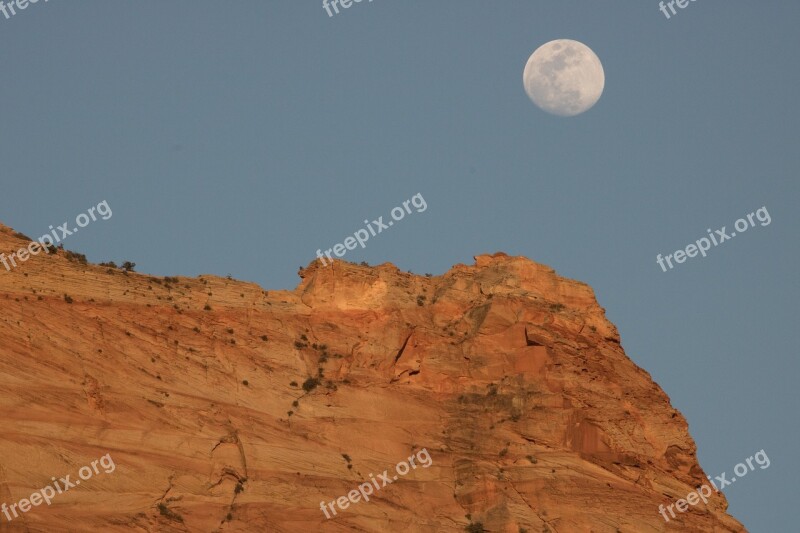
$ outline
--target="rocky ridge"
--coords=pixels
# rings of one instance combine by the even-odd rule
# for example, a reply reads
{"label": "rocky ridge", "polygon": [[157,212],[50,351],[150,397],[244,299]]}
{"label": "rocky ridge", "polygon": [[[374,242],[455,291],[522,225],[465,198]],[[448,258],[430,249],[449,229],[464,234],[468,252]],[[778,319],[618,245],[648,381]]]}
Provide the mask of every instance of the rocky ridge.
{"label": "rocky ridge", "polygon": [[[371,267],[337,261],[329,267],[314,262],[300,272],[301,282],[294,291],[266,291],[254,284],[213,276],[162,278],[82,262],[80,257],[62,252],[36,255],[9,272],[0,265],[0,412],[5,426],[0,438],[0,502],[14,503],[51,482],[110,452],[116,467],[9,522],[0,514],[0,531],[360,531],[457,532],[469,527],[494,532],[549,532],[745,531],[726,511],[727,502],[721,493],[665,524],[657,505],[673,503],[706,480],[685,420],[650,376],[624,354],[616,328],[607,320],[590,287],[522,257],[479,255],[473,265],[456,265],[441,276],[414,276],[388,264]],[[424,448],[431,454],[431,467],[415,469],[373,496],[326,520],[319,505],[345,495],[372,473],[376,475]],[[24,237],[0,225],[0,250],[8,253],[28,244]]]}

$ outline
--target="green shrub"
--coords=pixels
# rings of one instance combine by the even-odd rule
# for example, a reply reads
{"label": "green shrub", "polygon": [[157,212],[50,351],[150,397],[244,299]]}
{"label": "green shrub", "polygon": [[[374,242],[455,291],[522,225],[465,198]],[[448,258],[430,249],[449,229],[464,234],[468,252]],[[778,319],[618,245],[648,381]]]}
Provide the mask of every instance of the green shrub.
{"label": "green shrub", "polygon": [[70,261],[77,262],[81,264],[87,264],[87,259],[85,255],[67,250],[65,252],[65,258]]}

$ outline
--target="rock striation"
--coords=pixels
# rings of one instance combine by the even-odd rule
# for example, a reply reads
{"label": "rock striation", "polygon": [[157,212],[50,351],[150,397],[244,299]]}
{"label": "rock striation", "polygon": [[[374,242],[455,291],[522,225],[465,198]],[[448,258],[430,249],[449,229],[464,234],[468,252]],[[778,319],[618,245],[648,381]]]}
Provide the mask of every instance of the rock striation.
{"label": "rock striation", "polygon": [[[720,493],[666,523],[658,511],[707,481],[685,420],[650,376],[625,356],[618,333],[586,284],[560,277],[550,268],[523,258],[498,254],[477,256],[474,265],[456,265],[441,276],[414,276],[388,264],[372,267],[337,261],[328,267],[315,262],[300,271],[301,282],[294,291],[266,291],[254,284],[212,276],[162,278],[87,263],[64,251],[34,256],[10,271],[0,267],[0,501],[11,505],[51,482],[109,453],[116,470],[98,475],[9,521],[0,513],[0,531],[297,532],[321,531],[410,532],[571,532],[745,531],[726,511],[727,501]],[[423,448],[431,455],[430,467],[414,469],[364,501],[326,519],[319,504],[337,499]],[[28,245],[24,237],[0,225],[0,250],[8,253]]]}

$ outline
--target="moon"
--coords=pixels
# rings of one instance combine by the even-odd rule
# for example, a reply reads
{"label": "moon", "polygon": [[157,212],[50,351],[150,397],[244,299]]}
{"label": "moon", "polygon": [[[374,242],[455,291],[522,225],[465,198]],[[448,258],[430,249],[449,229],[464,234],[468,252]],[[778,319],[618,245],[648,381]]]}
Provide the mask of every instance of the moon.
{"label": "moon", "polygon": [[586,45],[578,41],[566,39],[559,39],[545,43],[535,50],[528,60],[523,73],[523,82],[526,93],[539,108],[551,114],[568,117],[580,114],[594,106],[601,96],[604,88],[605,78],[603,67],[597,55]]}

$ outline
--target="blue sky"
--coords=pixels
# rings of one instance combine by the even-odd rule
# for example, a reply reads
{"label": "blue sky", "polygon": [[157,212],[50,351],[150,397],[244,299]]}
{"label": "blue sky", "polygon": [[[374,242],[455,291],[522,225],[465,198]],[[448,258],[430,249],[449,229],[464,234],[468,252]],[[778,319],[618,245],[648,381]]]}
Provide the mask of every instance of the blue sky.
{"label": "blue sky", "polygon": [[[798,200],[798,66],[800,3],[697,0],[667,21],[654,1],[607,4],[586,1],[430,2],[364,1],[330,18],[319,2],[257,1],[52,2],[35,4],[7,20],[0,15],[0,180],[0,221],[34,237],[106,199],[114,212],[111,220],[94,222],[64,244],[96,261],[133,260],[140,271],[164,275],[228,274],[273,289],[295,287],[298,266],[309,264],[318,248],[329,248],[419,192],[428,204],[345,257],[374,264],[390,260],[403,269],[438,274],[481,253],[500,251],[546,263],[563,275],[590,283],[621,333],[625,351],[659,383],[687,418],[706,473],[718,475],[763,448],[773,464],[726,489],[731,513],[754,532],[795,530],[794,499],[797,470],[798,352],[789,335],[797,322]],[[556,38],[576,39],[590,46],[604,63],[606,90],[594,109],[572,119],[550,116],[535,108],[523,91],[521,76],[527,58],[539,45]],[[765,205],[773,223],[755,228],[665,273],[655,263],[655,255],[674,252]]]}

